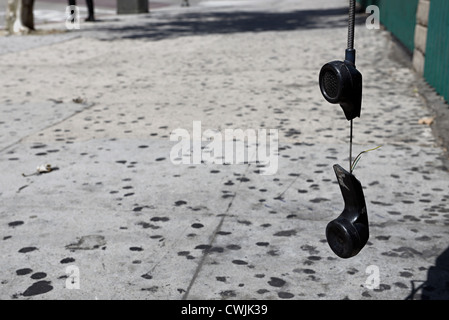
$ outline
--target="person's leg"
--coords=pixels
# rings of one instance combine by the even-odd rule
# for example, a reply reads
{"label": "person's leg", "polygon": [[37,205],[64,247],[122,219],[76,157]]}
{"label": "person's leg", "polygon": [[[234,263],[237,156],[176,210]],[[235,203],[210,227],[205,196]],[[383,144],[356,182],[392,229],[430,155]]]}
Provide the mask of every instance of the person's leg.
{"label": "person's leg", "polygon": [[94,14],[94,4],[93,0],[86,0],[87,5],[88,9],[88,18],[87,16],[86,21],[95,21]]}

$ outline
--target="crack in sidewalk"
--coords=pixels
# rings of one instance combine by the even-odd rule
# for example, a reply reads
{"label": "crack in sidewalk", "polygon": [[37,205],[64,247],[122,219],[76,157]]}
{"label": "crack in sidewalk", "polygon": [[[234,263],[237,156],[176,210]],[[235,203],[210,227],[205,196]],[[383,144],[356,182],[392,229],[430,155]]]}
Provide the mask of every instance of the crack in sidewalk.
{"label": "crack in sidewalk", "polygon": [[77,115],[90,109],[97,104],[95,103],[91,103],[90,105],[86,105],[83,109],[77,110],[68,116],[54,123],[52,123],[45,127],[37,129],[35,132],[30,133],[25,136],[24,136],[12,143],[0,149],[0,154],[1,154],[14,146],[19,144],[21,143],[30,137],[39,133],[40,132],[47,130],[53,127],[61,124]]}
{"label": "crack in sidewalk", "polygon": [[[219,231],[220,231],[226,217],[228,217],[228,213],[233,203],[234,199],[235,199],[242,184],[242,179],[240,179],[240,183],[238,184],[236,189],[230,201],[219,222],[212,235],[211,239],[208,244],[211,248],[215,240]],[[205,250],[191,280],[186,290],[181,299],[183,300],[187,300],[191,289],[193,286],[198,276],[201,271],[205,261],[209,253],[209,250]],[[252,164],[248,164],[246,171],[242,176],[245,177],[247,172]]]}

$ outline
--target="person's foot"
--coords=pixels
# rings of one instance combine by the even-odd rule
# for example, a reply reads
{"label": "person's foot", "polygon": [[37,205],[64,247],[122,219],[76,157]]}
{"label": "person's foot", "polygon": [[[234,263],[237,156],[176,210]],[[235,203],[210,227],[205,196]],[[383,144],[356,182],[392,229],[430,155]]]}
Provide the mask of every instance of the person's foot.
{"label": "person's foot", "polygon": [[94,22],[95,20],[96,19],[92,16],[88,16],[85,20],[87,22]]}

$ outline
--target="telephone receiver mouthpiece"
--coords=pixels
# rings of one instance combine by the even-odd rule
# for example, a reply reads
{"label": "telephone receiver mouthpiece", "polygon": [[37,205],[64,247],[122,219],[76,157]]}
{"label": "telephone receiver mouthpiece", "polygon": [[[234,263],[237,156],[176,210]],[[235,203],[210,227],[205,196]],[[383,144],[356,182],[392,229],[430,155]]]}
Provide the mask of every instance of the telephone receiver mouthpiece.
{"label": "telephone receiver mouthpiece", "polygon": [[333,166],[343,197],[345,206],[343,212],[336,219],[329,222],[326,228],[326,236],[329,246],[336,255],[342,258],[349,258],[357,255],[367,242],[369,237],[369,229],[367,212],[363,190],[361,184],[352,173],[348,172],[337,164]]}

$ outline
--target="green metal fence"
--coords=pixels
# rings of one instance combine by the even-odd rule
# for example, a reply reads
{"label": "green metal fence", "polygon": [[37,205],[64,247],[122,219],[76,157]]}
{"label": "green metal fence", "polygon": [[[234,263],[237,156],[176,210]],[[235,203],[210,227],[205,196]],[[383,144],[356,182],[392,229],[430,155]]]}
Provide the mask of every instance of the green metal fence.
{"label": "green metal fence", "polygon": [[[414,40],[416,21],[416,14],[419,0],[356,0],[364,7],[371,5],[377,5],[380,10],[380,22],[413,53],[414,48]],[[449,0],[442,0],[445,1]]]}
{"label": "green metal fence", "polygon": [[430,85],[434,87],[438,93],[444,96],[445,100],[449,101],[449,0],[431,0],[430,5],[427,39],[424,76]]}

